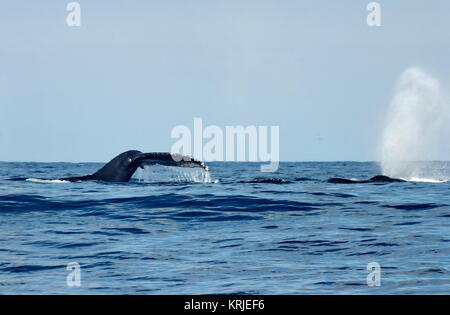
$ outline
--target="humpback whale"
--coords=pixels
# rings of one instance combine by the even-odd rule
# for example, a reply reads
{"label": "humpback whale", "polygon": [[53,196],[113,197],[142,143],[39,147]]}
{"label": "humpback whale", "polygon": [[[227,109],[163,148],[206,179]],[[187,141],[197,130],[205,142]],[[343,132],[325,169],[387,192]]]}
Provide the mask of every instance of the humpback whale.
{"label": "humpback whale", "polygon": [[203,163],[188,156],[174,153],[157,152],[149,153],[145,153],[135,150],[129,150],[118,155],[96,172],[94,174],[76,177],[72,177],[62,178],[61,180],[74,182],[79,181],[93,180],[109,182],[128,182],[136,171],[138,167],[144,168],[147,165],[154,165],[156,164],[168,166],[185,167],[200,167],[208,172],[209,168]]}
{"label": "humpback whale", "polygon": [[382,175],[378,175],[366,180],[356,180],[340,178],[332,178],[328,180],[329,183],[348,184],[371,183],[377,182],[380,183],[384,183],[401,182],[405,182],[405,180],[390,177]]}

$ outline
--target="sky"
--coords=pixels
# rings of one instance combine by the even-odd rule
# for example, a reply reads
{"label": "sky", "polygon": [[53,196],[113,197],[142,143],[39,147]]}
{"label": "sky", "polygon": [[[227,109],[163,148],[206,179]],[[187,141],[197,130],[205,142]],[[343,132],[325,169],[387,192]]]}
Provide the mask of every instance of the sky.
{"label": "sky", "polygon": [[369,27],[366,22],[368,0],[315,1],[285,0],[125,0],[81,0],[81,27],[69,27],[66,22],[68,0],[18,0],[0,2],[0,161],[66,161],[70,162],[107,161],[120,152],[131,149],[147,152],[169,151],[176,140],[170,137],[172,129],[180,124],[192,127],[195,116],[202,118],[204,125],[229,126],[237,125],[280,126],[280,160],[285,161],[377,161],[377,147],[396,80],[404,70],[412,66],[424,67],[445,83],[450,78],[450,18],[450,1],[434,0],[381,1],[381,27]]}

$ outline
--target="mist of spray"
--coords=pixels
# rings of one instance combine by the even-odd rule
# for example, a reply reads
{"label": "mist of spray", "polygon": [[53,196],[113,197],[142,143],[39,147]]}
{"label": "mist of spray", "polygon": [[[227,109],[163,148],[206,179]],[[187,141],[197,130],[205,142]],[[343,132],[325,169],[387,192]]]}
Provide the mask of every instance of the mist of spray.
{"label": "mist of spray", "polygon": [[432,161],[443,159],[449,145],[448,141],[449,107],[442,92],[441,83],[420,68],[414,67],[406,70],[400,77],[396,86],[394,95],[387,114],[387,121],[382,139],[381,156],[381,166],[383,174],[391,177],[402,178],[408,180],[439,181],[448,180],[448,172],[442,169],[443,165]]}
{"label": "mist of spray", "polygon": [[165,166],[157,165],[152,166],[147,166],[143,169],[138,169],[132,177],[139,182],[143,182],[148,183],[156,182],[160,183],[162,182],[177,183],[212,183],[210,172],[206,172],[203,168],[182,168]]}

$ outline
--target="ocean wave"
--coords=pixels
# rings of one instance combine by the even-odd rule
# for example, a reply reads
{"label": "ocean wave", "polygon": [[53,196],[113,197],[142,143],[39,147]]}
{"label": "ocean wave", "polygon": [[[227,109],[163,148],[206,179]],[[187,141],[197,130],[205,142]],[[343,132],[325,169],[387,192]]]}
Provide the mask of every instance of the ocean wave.
{"label": "ocean wave", "polygon": [[284,184],[291,183],[291,181],[285,179],[279,178],[256,178],[251,180],[239,181],[238,183],[261,183],[278,184]]}

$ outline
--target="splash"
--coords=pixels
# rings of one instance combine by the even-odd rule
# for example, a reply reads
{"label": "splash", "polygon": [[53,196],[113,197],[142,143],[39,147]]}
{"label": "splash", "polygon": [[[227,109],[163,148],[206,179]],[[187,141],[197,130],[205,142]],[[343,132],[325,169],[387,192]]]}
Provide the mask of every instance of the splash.
{"label": "splash", "polygon": [[198,168],[184,168],[164,166],[158,165],[152,166],[147,166],[143,169],[138,169],[134,174],[133,178],[139,182],[164,182],[187,183],[212,183],[210,172],[205,171],[204,169]]}
{"label": "splash", "polygon": [[449,123],[449,108],[442,91],[440,82],[418,67],[408,68],[400,77],[395,88],[395,93],[388,111],[388,117],[382,141],[381,156],[381,166],[383,175],[410,180],[436,182],[448,180],[448,172],[443,172],[440,165],[430,161],[448,158],[445,151],[448,151],[448,136],[445,123]]}
{"label": "splash", "polygon": [[25,180],[30,182],[37,183],[47,183],[56,184],[69,183],[71,182],[63,180],[55,179],[40,179],[32,178],[28,178]]}
{"label": "splash", "polygon": [[412,182],[416,182],[433,183],[441,183],[448,182],[448,180],[441,179],[425,178],[419,178],[413,177],[409,180]]}

